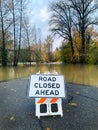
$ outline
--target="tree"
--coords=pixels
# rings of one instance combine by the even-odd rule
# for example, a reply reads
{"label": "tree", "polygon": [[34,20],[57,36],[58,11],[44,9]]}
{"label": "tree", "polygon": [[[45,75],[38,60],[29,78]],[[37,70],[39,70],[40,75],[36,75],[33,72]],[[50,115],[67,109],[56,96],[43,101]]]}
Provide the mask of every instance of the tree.
{"label": "tree", "polygon": [[55,34],[59,35],[59,36],[64,38],[64,41],[66,38],[69,42],[71,48],[72,54],[72,60],[74,63],[74,47],[72,37],[72,29],[73,25],[72,20],[73,15],[72,17],[72,11],[70,7],[66,2],[67,1],[60,0],[60,1],[52,3],[51,2],[50,9],[50,10],[52,13],[50,20],[51,30],[53,33],[53,34],[57,35]]}
{"label": "tree", "polygon": [[22,33],[22,23],[23,11],[23,0],[20,0],[20,20],[19,24],[20,22],[19,29],[19,44],[18,49],[17,60],[17,64],[19,59],[21,46]]}
{"label": "tree", "polygon": [[87,52],[86,51],[86,47],[88,43],[87,42],[87,38],[89,41],[90,36],[88,32],[88,34],[86,33],[87,29],[93,25],[94,25],[98,24],[98,20],[94,14],[97,11],[98,7],[98,3],[93,0],[71,0],[67,1],[63,0],[58,0],[57,2],[51,3],[50,10],[51,8],[52,13],[50,21],[50,25],[52,25],[52,29],[51,29],[54,34],[57,34],[65,39],[67,39],[69,41],[72,53],[72,56],[74,60],[74,56],[75,50],[73,40],[73,28],[75,28],[79,34],[79,36],[81,40],[81,49],[79,50],[80,56],[80,63],[85,63],[85,57]]}
{"label": "tree", "polygon": [[61,47],[60,48],[60,53],[61,59],[63,62],[70,63],[73,61],[71,60],[72,58],[70,45],[69,45],[68,41],[65,42],[63,42]]}
{"label": "tree", "polygon": [[31,65],[31,53],[30,40],[30,35],[29,34],[31,33],[30,30],[31,32],[28,21],[25,19],[24,20],[23,28],[25,32],[24,36],[25,34],[25,39],[26,41],[24,42],[27,42],[28,50],[28,54],[29,52],[28,57],[30,63],[30,67]]}
{"label": "tree", "polygon": [[2,38],[1,36],[2,40],[2,44],[1,49],[2,47],[2,54],[1,52],[2,58],[2,64],[3,66],[7,66],[7,51],[5,46],[6,42],[5,39],[5,35],[4,22],[4,18],[5,14],[4,13],[6,12],[3,12],[3,5],[1,0],[0,1],[0,10],[1,24],[1,28]]}
{"label": "tree", "polygon": [[73,10],[73,14],[74,18],[73,21],[75,26],[81,37],[82,45],[80,53],[81,53],[80,62],[81,63],[85,63],[85,59],[86,49],[85,51],[86,39],[85,41],[86,37],[86,31],[89,26],[93,24],[98,24],[98,21],[94,15],[93,16],[94,12],[98,9],[98,4],[95,4],[94,0],[69,0],[70,2],[70,6]]}
{"label": "tree", "polygon": [[25,6],[24,1],[25,0],[10,0],[10,4],[8,6],[10,10],[10,18],[12,21],[13,25],[11,29],[10,30],[13,35],[13,39],[14,49],[14,55],[13,62],[13,66],[17,66],[19,59],[20,52],[22,41],[22,35],[23,31],[22,33],[23,18],[24,4]]}
{"label": "tree", "polygon": [[61,61],[60,54],[60,49],[58,48],[56,48],[54,52],[53,50],[53,56],[52,61],[55,61],[53,62],[57,61]]}
{"label": "tree", "polygon": [[53,37],[52,39],[51,35],[48,35],[46,38],[45,43],[45,47],[48,58],[48,62],[52,61],[52,49]]}
{"label": "tree", "polygon": [[13,22],[13,28],[14,40],[13,39],[14,43],[14,58],[13,65],[16,66],[17,66],[17,49],[16,36],[16,17],[15,8],[15,4],[14,0],[12,0],[12,8]]}

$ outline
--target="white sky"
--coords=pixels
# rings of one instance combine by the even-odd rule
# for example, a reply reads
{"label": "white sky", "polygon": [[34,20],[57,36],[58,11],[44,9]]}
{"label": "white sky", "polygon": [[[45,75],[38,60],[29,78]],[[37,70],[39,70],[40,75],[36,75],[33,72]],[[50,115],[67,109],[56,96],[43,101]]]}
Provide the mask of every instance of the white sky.
{"label": "white sky", "polygon": [[[51,32],[49,32],[49,23],[48,25],[49,19],[49,15],[50,15],[48,10],[49,4],[49,2],[53,2],[56,0],[29,0],[29,8],[30,6],[29,10],[30,18],[30,23],[32,26],[36,25],[36,28],[40,28],[41,32],[41,40],[44,41],[44,39],[45,39],[47,35],[51,34]],[[54,39],[53,50],[57,47],[59,47],[61,42],[61,38],[59,39],[56,38]]]}

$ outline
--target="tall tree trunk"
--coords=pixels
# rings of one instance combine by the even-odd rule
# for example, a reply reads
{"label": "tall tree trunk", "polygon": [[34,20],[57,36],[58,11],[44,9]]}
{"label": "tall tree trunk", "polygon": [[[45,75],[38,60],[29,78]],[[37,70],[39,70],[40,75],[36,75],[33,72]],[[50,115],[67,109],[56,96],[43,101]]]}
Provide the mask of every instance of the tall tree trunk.
{"label": "tall tree trunk", "polygon": [[72,40],[69,41],[70,43],[72,55],[72,63],[76,63],[74,55],[74,49]]}
{"label": "tall tree trunk", "polygon": [[15,18],[15,13],[14,0],[12,0],[12,4],[13,12],[13,25],[14,37],[14,55],[13,66],[17,66],[17,51],[16,38],[16,31]]}
{"label": "tall tree trunk", "polygon": [[71,27],[69,32],[70,32],[69,40],[71,49],[72,57],[72,63],[76,63],[75,57],[74,54],[75,51],[74,50],[73,41],[71,33]]}
{"label": "tall tree trunk", "polygon": [[29,57],[30,67],[31,65],[31,52],[30,43],[29,39],[28,28],[26,28],[26,32],[28,44],[29,53]]}
{"label": "tall tree trunk", "polygon": [[21,37],[22,25],[22,0],[20,0],[20,8],[21,6],[20,13],[20,29],[19,42],[18,53],[17,58],[17,62],[18,64],[20,54],[21,44]]}
{"label": "tall tree trunk", "polygon": [[7,66],[7,51],[5,47],[5,36],[4,27],[4,23],[2,11],[2,5],[1,0],[0,1],[0,9],[1,17],[1,21],[2,35],[2,64],[3,66]]}
{"label": "tall tree trunk", "polygon": [[85,32],[83,30],[81,35],[82,39],[82,45],[80,57],[80,63],[84,64],[85,62]]}

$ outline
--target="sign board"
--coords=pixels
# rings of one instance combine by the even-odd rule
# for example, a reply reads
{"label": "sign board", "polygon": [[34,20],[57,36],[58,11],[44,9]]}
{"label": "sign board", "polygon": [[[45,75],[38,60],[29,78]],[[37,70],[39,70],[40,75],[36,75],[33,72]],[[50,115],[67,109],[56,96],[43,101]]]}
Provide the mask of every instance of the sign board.
{"label": "sign board", "polygon": [[60,98],[66,97],[65,90],[64,76],[60,75],[49,75],[43,74],[40,74],[36,75],[31,75],[30,80],[29,96],[30,97],[37,97],[35,98],[39,97],[37,98],[46,97],[50,98],[53,97],[60,97],[58,98],[62,97]]}

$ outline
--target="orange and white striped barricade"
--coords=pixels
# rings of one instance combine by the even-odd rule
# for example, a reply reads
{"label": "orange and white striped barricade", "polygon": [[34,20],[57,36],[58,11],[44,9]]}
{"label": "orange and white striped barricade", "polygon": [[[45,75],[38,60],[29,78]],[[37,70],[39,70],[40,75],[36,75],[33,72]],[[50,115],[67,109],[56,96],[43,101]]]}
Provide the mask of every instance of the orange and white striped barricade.
{"label": "orange and white striped barricade", "polygon": [[62,103],[62,99],[60,98],[37,98],[35,99],[36,111],[36,115],[39,119],[41,115],[42,116],[47,116],[56,115],[60,115],[62,117],[63,116]]}

